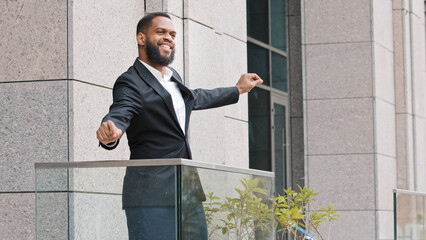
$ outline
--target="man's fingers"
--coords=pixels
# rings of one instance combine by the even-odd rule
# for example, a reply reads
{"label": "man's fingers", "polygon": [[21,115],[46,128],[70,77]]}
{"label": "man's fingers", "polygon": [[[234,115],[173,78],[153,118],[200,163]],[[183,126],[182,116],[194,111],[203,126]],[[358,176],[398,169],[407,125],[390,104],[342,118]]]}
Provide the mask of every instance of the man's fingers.
{"label": "man's fingers", "polygon": [[246,74],[242,74],[239,80],[236,85],[238,88],[240,94],[247,93],[245,92],[250,92],[251,89],[258,85],[263,83],[263,81],[257,74],[253,73],[244,73]]}
{"label": "man's fingers", "polygon": [[258,79],[254,81],[253,80],[254,86],[255,86],[259,85],[263,83],[263,80],[259,78],[260,79]]}
{"label": "man's fingers", "polygon": [[98,130],[98,133],[102,139],[101,143],[103,141],[108,141],[109,139],[109,129],[108,122],[104,122],[102,123],[101,124],[101,125]]}
{"label": "man's fingers", "polygon": [[122,134],[122,130],[116,127],[114,123],[110,120],[107,121],[102,123],[101,124],[97,132],[97,137],[100,142],[104,144],[107,144],[116,141],[120,138]]}
{"label": "man's fingers", "polygon": [[257,74],[253,73],[251,74],[250,75],[250,79],[251,77],[253,87],[263,83],[263,81]]}
{"label": "man's fingers", "polygon": [[261,79],[257,74],[253,73],[251,73],[250,76],[252,80],[261,80]]}
{"label": "man's fingers", "polygon": [[115,138],[116,133],[116,129],[117,129],[114,123],[110,120],[109,119],[106,123],[109,137],[111,138]]}
{"label": "man's fingers", "polygon": [[116,128],[116,129],[113,134],[112,137],[114,140],[115,141],[119,139],[122,133],[121,129]]}
{"label": "man's fingers", "polygon": [[110,120],[109,119],[106,123],[108,127],[109,133],[110,138],[114,139],[114,141],[118,139],[121,135],[122,133],[121,129],[117,128],[114,123]]}
{"label": "man's fingers", "polygon": [[97,132],[97,137],[99,141],[103,143],[108,141],[108,138],[104,131],[100,128]]}
{"label": "man's fingers", "polygon": [[110,133],[108,129],[102,128],[101,130],[100,128],[100,133],[103,138],[103,142],[104,141],[107,143],[114,141],[113,138]]}

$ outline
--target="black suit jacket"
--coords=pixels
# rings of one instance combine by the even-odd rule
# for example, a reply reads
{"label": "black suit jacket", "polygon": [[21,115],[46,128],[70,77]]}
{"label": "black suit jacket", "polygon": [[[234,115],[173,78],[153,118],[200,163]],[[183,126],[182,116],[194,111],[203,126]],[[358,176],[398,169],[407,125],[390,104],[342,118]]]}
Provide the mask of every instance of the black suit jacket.
{"label": "black suit jacket", "polygon": [[[218,107],[238,102],[239,92],[237,87],[219,88],[211,90],[197,89],[191,90],[182,84],[182,80],[177,72],[173,69],[172,81],[176,82],[182,94],[186,108],[186,115],[185,134],[181,129],[175,113],[171,96],[168,92],[142,63],[137,58],[132,66],[115,81],[113,89],[113,102],[108,113],[102,121],[110,120],[127,135],[131,154],[130,159],[186,158],[191,159],[191,152],[187,136],[187,131],[192,110],[197,110]],[[123,208],[142,206],[173,206],[175,201],[175,167],[128,167],[124,181],[123,192]],[[204,197],[197,175],[196,183],[192,184],[192,192],[202,201]],[[104,145],[102,146],[107,149],[111,149]]]}

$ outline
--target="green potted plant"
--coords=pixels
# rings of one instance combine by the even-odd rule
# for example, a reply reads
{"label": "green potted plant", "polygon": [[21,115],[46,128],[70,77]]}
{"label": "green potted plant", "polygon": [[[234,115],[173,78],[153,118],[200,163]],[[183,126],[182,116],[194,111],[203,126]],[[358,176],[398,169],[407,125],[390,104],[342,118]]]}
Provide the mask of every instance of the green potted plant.
{"label": "green potted plant", "polygon": [[[332,203],[325,208],[320,207],[317,209],[308,209],[309,204],[315,201],[314,196],[319,195],[312,190],[306,187],[302,187],[298,186],[299,192],[294,191],[290,188],[284,190],[285,194],[283,196],[279,196],[274,199],[274,211],[275,225],[281,233],[280,239],[283,239],[285,234],[290,233],[293,237],[294,240],[305,239],[315,239],[303,229],[307,229],[318,235],[321,240],[330,240],[331,222],[337,220],[339,216],[333,209]],[[324,223],[329,223],[327,239],[323,237],[319,230],[319,226]]]}
{"label": "green potted plant", "polygon": [[[299,187],[299,193],[290,188],[284,189],[285,195],[274,198],[274,208],[270,209],[264,198],[266,194],[265,190],[259,187],[259,179],[255,178],[251,179],[244,178],[240,181],[244,187],[240,189],[236,188],[237,197],[226,197],[223,201],[211,192],[206,194],[207,200],[204,204],[204,208],[209,232],[209,239],[214,239],[215,234],[228,235],[227,239],[238,240],[250,240],[255,239],[255,234],[269,230],[274,226],[277,231],[277,239],[282,239],[288,235],[288,240],[315,239],[305,229],[318,235],[321,240],[330,240],[331,221],[337,220],[339,216],[333,209],[332,203],[325,208],[308,209],[309,204],[315,201],[314,196],[319,195],[312,190],[306,187]],[[329,223],[328,236],[326,239],[319,231],[319,226],[325,223]],[[271,224],[275,219],[275,225]]]}
{"label": "green potted plant", "polygon": [[[204,205],[208,227],[209,227],[209,238],[211,238],[216,231],[220,230],[223,235],[230,234],[228,239],[233,239],[240,240],[245,239],[250,240],[255,238],[256,231],[264,231],[272,226],[273,213],[266,203],[263,202],[262,196],[266,195],[265,190],[259,187],[259,178],[247,179],[244,178],[240,181],[244,187],[241,189],[234,189],[238,193],[237,197],[225,197],[225,201],[222,201],[212,193],[207,194],[207,200]],[[218,215],[222,212],[222,217],[219,217],[219,222],[214,223],[214,215]]]}

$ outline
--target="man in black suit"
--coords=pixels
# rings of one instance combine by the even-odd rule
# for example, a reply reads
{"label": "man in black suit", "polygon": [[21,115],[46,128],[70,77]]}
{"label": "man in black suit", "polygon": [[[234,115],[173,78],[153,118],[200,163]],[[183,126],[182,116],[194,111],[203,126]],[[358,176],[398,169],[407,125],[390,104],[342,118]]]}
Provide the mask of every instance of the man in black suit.
{"label": "man in black suit", "polygon": [[[191,110],[207,109],[235,103],[239,100],[239,95],[247,92],[257,85],[263,82],[256,74],[242,74],[235,87],[219,88],[211,90],[198,89],[190,90],[182,84],[182,80],[176,71],[168,66],[174,60],[176,33],[169,14],[159,12],[149,14],[142,18],[137,25],[137,39],[139,56],[131,67],[116,80],[113,89],[113,103],[108,114],[104,118],[97,132],[97,137],[103,147],[110,150],[117,146],[122,133],[126,131],[131,154],[130,159],[192,158],[187,136],[187,132]],[[167,240],[175,238],[175,209],[175,184],[174,171],[172,167],[164,166],[160,167],[127,167],[123,190],[123,207],[126,213],[130,239],[163,239]],[[205,197],[198,179],[198,175],[194,171],[193,176],[194,182],[190,194],[197,204],[190,208],[192,212],[185,216],[188,227],[184,230],[183,239],[195,239],[200,240],[207,239],[207,232],[202,204]]]}

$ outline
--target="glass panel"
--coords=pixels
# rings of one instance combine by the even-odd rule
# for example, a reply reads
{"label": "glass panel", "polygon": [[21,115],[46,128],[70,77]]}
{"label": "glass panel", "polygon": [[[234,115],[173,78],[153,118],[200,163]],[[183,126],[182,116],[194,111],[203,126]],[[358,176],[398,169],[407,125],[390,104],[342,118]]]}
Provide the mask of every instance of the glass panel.
{"label": "glass panel", "polygon": [[275,144],[274,142],[275,162],[275,170],[274,168],[275,176],[275,186],[277,194],[284,195],[284,191],[283,190],[286,186],[286,117],[285,106],[275,103],[274,104],[274,136]]}
{"label": "glass panel", "polygon": [[[273,185],[272,178],[222,171],[182,166],[182,239],[207,239],[202,232],[207,228],[208,239],[212,240],[245,239],[273,239],[274,233],[274,223],[272,217],[273,201]],[[257,187],[263,189],[264,193],[254,194],[253,190]],[[260,227],[265,227],[263,232]],[[192,233],[192,238],[187,235]]]}
{"label": "glass panel", "polygon": [[425,222],[426,218],[425,213],[425,207],[426,195],[417,195],[406,193],[396,193],[395,201],[395,214],[396,212],[395,221],[396,225],[395,234],[395,240],[426,240],[426,235]]}
{"label": "glass panel", "polygon": [[268,12],[268,1],[251,0],[247,0],[247,28],[248,36],[256,39],[265,43],[269,44]]}
{"label": "glass panel", "polygon": [[283,0],[271,0],[271,42],[272,46],[277,48],[283,51],[287,51],[286,40],[286,16],[285,1]]}
{"label": "glass panel", "polygon": [[[71,167],[36,169],[36,239],[91,239],[124,240],[141,228],[138,222],[151,224],[142,234],[150,239],[176,239],[180,240],[193,239],[215,239],[274,239],[273,198],[274,187],[272,174],[246,169],[231,168],[232,172],[226,170],[226,167],[213,165],[206,169],[183,165],[171,166],[149,166],[115,167],[124,162],[134,165],[131,161],[113,161],[112,167],[103,167],[106,162],[90,162],[91,166],[75,168]],[[125,212],[121,209],[125,205]]]}
{"label": "glass panel", "polygon": [[270,85],[269,74],[269,59],[268,50],[252,43],[247,43],[248,57],[248,70],[249,72],[258,74],[264,81],[263,85]]}
{"label": "glass panel", "polygon": [[267,91],[259,88],[255,88],[248,94],[249,108],[249,146],[250,168],[268,171],[271,171],[271,133],[270,120],[271,115],[270,108],[270,93]]}
{"label": "glass panel", "polygon": [[287,66],[287,61],[286,57],[276,53],[272,52],[272,87],[279,90],[286,92],[288,92],[288,88],[287,73],[288,75]]}

